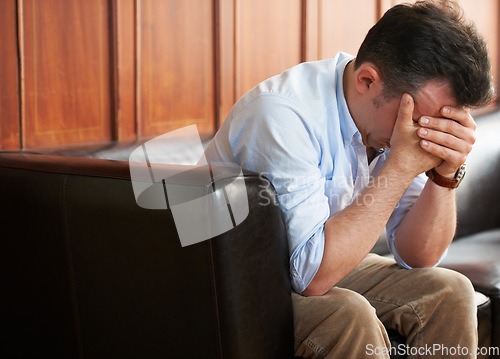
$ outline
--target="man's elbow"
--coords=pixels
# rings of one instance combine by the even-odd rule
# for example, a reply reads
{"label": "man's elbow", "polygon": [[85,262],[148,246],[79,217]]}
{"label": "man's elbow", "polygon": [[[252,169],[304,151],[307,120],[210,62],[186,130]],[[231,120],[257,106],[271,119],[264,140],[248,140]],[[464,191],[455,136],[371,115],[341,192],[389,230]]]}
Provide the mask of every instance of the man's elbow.
{"label": "man's elbow", "polygon": [[325,294],[326,294],[327,291],[321,290],[319,290],[310,286],[308,286],[301,294],[304,296],[308,297],[313,296],[321,296]]}
{"label": "man's elbow", "polygon": [[414,257],[406,259],[404,257],[403,259],[407,265],[408,265],[412,268],[430,268],[436,266],[441,256],[426,256],[424,257]]}
{"label": "man's elbow", "polygon": [[335,285],[337,281],[326,281],[318,279],[315,276],[311,282],[301,294],[304,296],[321,296],[325,294]]}

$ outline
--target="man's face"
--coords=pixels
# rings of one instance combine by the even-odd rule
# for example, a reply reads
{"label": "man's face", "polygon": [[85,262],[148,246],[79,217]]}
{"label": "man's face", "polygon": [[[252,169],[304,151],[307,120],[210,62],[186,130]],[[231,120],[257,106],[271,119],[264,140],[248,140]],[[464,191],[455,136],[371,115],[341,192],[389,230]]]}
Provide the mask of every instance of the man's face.
{"label": "man's face", "polygon": [[[381,92],[372,99],[372,110],[369,116],[371,117],[367,127],[362,135],[364,144],[368,147],[379,148],[390,147],[390,140],[392,133],[398,114],[400,98],[396,98],[389,100],[385,99]],[[413,120],[416,121],[422,116],[441,117],[440,111],[443,106],[455,106],[456,102],[451,94],[451,90],[448,84],[443,82],[436,82],[432,81],[425,84],[420,90],[413,94],[414,104]]]}

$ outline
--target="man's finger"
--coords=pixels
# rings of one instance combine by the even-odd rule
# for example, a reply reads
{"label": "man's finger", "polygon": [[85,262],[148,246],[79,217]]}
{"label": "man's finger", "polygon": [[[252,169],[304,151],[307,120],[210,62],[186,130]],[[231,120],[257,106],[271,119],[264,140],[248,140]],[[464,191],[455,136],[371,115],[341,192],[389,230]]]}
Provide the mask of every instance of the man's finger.
{"label": "man's finger", "polygon": [[476,125],[474,119],[470,114],[469,110],[465,109],[460,109],[448,106],[444,106],[441,110],[443,117],[451,119],[457,122],[466,127],[471,128],[474,130],[476,129]]}
{"label": "man's finger", "polygon": [[401,100],[398,113],[398,122],[403,123],[409,124],[413,124],[413,118],[414,102],[412,96],[408,94],[403,94]]}
{"label": "man's finger", "polygon": [[441,132],[449,134],[461,139],[473,145],[475,141],[475,123],[471,117],[469,127],[464,126],[460,123],[455,120],[447,118],[438,118],[427,116],[422,116],[419,120],[419,124],[422,128],[426,128],[430,131],[432,130]]}
{"label": "man's finger", "polygon": [[431,154],[442,159],[445,163],[449,164],[448,166],[454,171],[462,164],[466,162],[467,155],[461,152],[459,152],[447,147],[439,145],[439,144],[425,140],[421,140],[420,143],[421,148]]}
{"label": "man's finger", "polygon": [[437,131],[425,128],[420,128],[417,132],[418,136],[423,139],[451,149],[462,153],[469,154],[472,149],[473,143],[474,145],[474,140],[470,141],[465,141],[460,138],[445,132]]}

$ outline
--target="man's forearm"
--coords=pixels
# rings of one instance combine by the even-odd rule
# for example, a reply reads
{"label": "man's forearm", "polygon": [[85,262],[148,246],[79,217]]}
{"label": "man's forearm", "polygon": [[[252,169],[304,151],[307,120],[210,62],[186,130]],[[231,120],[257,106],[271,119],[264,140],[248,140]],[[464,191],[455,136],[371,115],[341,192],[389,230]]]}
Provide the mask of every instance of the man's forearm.
{"label": "man's forearm", "polygon": [[455,191],[452,189],[441,187],[429,180],[415,203],[403,219],[396,233],[396,249],[403,260],[411,267],[427,267],[435,265],[451,242],[455,233],[456,227],[456,210]]}
{"label": "man's forearm", "polygon": [[[388,161],[374,179],[372,185],[368,186],[359,197],[342,211],[327,220],[325,227],[325,246],[321,265],[313,280],[303,293],[305,295],[321,295],[325,293],[360,263],[373,247],[383,230],[392,212],[406,189],[414,178],[410,176],[401,176],[401,172]],[[376,186],[381,183],[385,184],[382,186]]]}

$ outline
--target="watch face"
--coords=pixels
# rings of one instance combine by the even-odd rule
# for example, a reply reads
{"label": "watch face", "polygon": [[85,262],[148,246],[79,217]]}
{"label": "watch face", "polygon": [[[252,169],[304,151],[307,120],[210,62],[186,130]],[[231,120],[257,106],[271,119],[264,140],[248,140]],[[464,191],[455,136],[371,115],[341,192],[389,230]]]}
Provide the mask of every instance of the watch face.
{"label": "watch face", "polygon": [[458,188],[458,187],[461,183],[464,177],[466,172],[466,167],[464,163],[463,165],[461,165],[457,172],[455,176],[455,179],[458,181],[456,187],[454,188]]}
{"label": "watch face", "polygon": [[456,179],[460,181],[461,181],[465,175],[466,172],[465,165],[461,165],[457,172],[455,176],[455,180]]}

